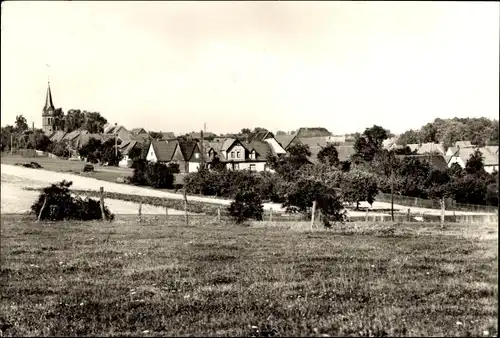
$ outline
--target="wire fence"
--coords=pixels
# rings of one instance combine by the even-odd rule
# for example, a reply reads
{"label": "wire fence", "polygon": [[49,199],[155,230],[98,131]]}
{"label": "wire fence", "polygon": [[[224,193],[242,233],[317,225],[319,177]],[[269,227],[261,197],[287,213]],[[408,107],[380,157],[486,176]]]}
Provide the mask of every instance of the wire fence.
{"label": "wire fence", "polygon": [[[413,207],[436,209],[441,209],[441,200],[432,200],[398,195],[394,195],[394,203],[396,204]],[[458,211],[479,212],[494,213],[498,214],[498,206],[477,205],[469,204],[461,204],[456,202],[452,199],[445,199],[445,210]],[[383,202],[391,202],[391,194],[382,193],[378,193],[376,197],[376,201]]]}

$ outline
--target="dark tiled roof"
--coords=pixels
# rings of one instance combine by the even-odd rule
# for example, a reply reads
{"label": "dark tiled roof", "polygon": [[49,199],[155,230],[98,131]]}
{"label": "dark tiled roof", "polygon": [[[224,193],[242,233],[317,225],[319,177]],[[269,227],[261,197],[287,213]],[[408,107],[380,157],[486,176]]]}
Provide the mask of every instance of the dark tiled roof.
{"label": "dark tiled roof", "polygon": [[328,136],[332,136],[330,132],[325,128],[319,127],[315,127],[313,128],[300,128],[298,132],[297,133],[299,138],[319,137],[324,136],[322,137]]}
{"label": "dark tiled roof", "polygon": [[267,142],[263,141],[254,140],[252,141],[244,144],[245,148],[247,148],[250,153],[253,150],[257,151],[256,152],[256,160],[262,161],[266,161],[268,157],[269,154],[272,154],[272,148]]}
{"label": "dark tiled roof", "polygon": [[170,140],[175,139],[175,134],[172,132],[161,132],[162,138],[164,140]]}
{"label": "dark tiled roof", "polygon": [[261,131],[254,135],[253,138],[250,139],[250,141],[256,140],[257,141],[264,141],[265,139],[274,137],[273,133],[266,131]]}
{"label": "dark tiled roof", "polygon": [[196,148],[197,144],[197,142],[193,140],[185,140],[181,141],[178,141],[181,151],[182,154],[185,161],[188,161],[191,157],[195,148]]}
{"label": "dark tiled roof", "polygon": [[178,144],[178,142],[177,141],[169,142],[168,143],[164,141],[152,141],[151,144],[153,147],[156,157],[159,162],[167,162],[171,160]]}
{"label": "dark tiled roof", "polygon": [[285,149],[287,149],[291,142],[295,139],[297,135],[295,134],[291,135],[279,135],[275,136],[275,138],[280,145]]}
{"label": "dark tiled roof", "polygon": [[140,146],[140,144],[136,141],[127,141],[120,145],[120,150],[123,155],[128,155],[131,150],[135,147]]}

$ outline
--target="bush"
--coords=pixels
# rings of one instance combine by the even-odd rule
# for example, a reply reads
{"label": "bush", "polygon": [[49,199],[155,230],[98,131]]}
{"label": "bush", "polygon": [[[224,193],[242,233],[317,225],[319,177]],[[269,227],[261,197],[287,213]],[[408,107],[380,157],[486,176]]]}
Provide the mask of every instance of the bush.
{"label": "bush", "polygon": [[94,170],[94,166],[89,164],[88,164],[84,166],[83,171],[84,172],[93,172]]}
{"label": "bush", "polygon": [[[93,220],[102,218],[102,214],[99,202],[88,198],[84,200],[79,197],[72,197],[69,188],[73,183],[64,180],[63,181],[45,188],[31,207],[31,212],[38,216],[45,203],[41,216],[41,220],[47,220],[56,221],[73,219],[80,220]],[[114,219],[114,215],[105,206],[104,211],[106,219],[110,220]]]}
{"label": "bush", "polygon": [[42,166],[36,162],[32,162],[28,163],[23,163],[25,164],[20,163],[16,163],[15,165],[22,166],[28,168],[37,169],[42,168]]}
{"label": "bush", "polygon": [[238,224],[240,224],[249,219],[262,220],[263,212],[263,208],[262,201],[259,194],[254,191],[239,191],[236,195],[234,201],[230,205],[228,209],[229,212],[234,221]]}
{"label": "bush", "polygon": [[175,166],[167,167],[166,165],[158,163],[150,163],[143,159],[139,159],[134,161],[132,167],[134,170],[133,176],[130,180],[131,184],[142,185],[148,185],[157,188],[169,189],[173,188],[174,178],[173,174],[171,170],[175,170]]}

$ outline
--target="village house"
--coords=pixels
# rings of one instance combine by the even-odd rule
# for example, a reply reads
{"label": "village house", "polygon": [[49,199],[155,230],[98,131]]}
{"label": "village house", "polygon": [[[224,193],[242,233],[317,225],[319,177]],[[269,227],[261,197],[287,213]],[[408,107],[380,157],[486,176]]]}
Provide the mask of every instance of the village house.
{"label": "village house", "polygon": [[484,160],[484,168],[486,172],[491,173],[498,171],[499,165],[499,161],[498,146],[486,146],[488,147],[476,148],[471,147],[467,148],[458,148],[452,155],[448,157],[448,167],[451,167],[455,163],[459,164],[461,168],[465,168],[468,160],[473,153],[478,149],[482,153]]}
{"label": "village house", "polygon": [[240,170],[263,171],[268,170],[266,163],[269,155],[276,153],[270,143],[260,140],[255,139],[249,142],[242,141],[232,138],[228,138],[223,142],[214,142],[210,143],[210,148],[208,152],[209,157],[209,161],[213,161],[217,157],[220,162],[225,163],[227,169],[232,170]]}
{"label": "village house", "polygon": [[132,163],[133,163],[133,159],[129,156],[131,151],[134,149],[142,149],[142,146],[140,142],[133,140],[129,140],[123,142],[118,146],[119,150],[122,155],[123,156],[118,165],[122,167],[131,167]]}
{"label": "village house", "polygon": [[152,141],[149,147],[146,160],[152,162],[156,162],[165,164],[174,163],[179,164],[180,173],[188,173],[197,171],[202,161],[201,152],[198,142],[191,140],[182,140],[174,139],[176,140],[164,141]]}

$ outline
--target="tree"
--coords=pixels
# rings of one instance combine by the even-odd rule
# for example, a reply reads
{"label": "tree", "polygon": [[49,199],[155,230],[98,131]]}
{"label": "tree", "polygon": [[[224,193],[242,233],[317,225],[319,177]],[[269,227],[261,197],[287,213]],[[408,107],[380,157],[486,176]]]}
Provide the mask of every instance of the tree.
{"label": "tree", "polygon": [[79,153],[82,157],[87,159],[88,162],[93,163],[98,163],[101,159],[102,143],[99,139],[90,138],[88,143],[83,146],[79,149]]}
{"label": "tree", "polygon": [[128,155],[131,160],[135,160],[141,158],[142,154],[142,148],[140,147],[134,147],[129,151]]}
{"label": "tree", "polygon": [[467,161],[465,168],[466,172],[469,174],[474,174],[484,170],[484,157],[479,149],[476,149],[474,152]]}
{"label": "tree", "polygon": [[17,115],[16,117],[15,124],[15,128],[17,133],[22,133],[28,130],[28,126],[26,118],[22,115]]}
{"label": "tree", "polygon": [[65,127],[67,132],[69,132],[82,128],[85,122],[85,117],[83,113],[80,109],[70,109],[67,113]]}
{"label": "tree", "polygon": [[419,131],[411,129],[410,129],[399,136],[396,142],[396,144],[401,145],[413,144],[417,144],[421,143],[421,137]]}
{"label": "tree", "polygon": [[234,201],[229,206],[228,210],[234,221],[238,224],[242,223],[248,219],[262,220],[263,213],[263,209],[262,200],[259,194],[252,190],[244,190],[238,192],[235,197]]}
{"label": "tree", "polygon": [[306,215],[310,215],[313,202],[316,201],[317,209],[322,211],[323,215],[323,221],[325,226],[329,226],[331,221],[336,222],[342,222],[345,218],[345,211],[338,195],[334,187],[317,178],[310,176],[301,176],[295,181],[287,183],[286,188],[285,202],[283,204],[287,211],[293,213],[302,213]]}
{"label": "tree", "polygon": [[102,116],[99,112],[90,112],[84,111],[84,120],[83,129],[87,130],[90,133],[103,133],[104,131],[104,126],[108,123],[107,119]]}
{"label": "tree", "polygon": [[356,210],[360,209],[359,208],[359,204],[361,201],[365,201],[372,205],[375,197],[378,191],[377,183],[374,176],[368,173],[357,170],[354,170],[345,175],[341,183],[342,199],[347,202],[352,203],[356,203]]}
{"label": "tree", "polygon": [[267,165],[281,175],[285,180],[289,181],[295,178],[297,174],[299,169],[310,164],[308,159],[311,155],[308,145],[300,144],[294,144],[288,148],[288,152],[287,156],[283,157],[279,157],[272,155],[268,156]]}
{"label": "tree", "polygon": [[354,147],[355,151],[355,158],[358,162],[360,161],[371,162],[376,152],[380,151],[382,149],[383,141],[387,139],[390,132],[380,126],[374,125],[373,127],[365,129],[362,135],[356,136],[355,141]]}
{"label": "tree", "polygon": [[53,120],[52,127],[54,131],[65,130],[65,122],[64,113],[62,109],[63,108],[57,108],[53,113]]}
{"label": "tree", "polygon": [[42,151],[46,151],[50,144],[51,144],[51,140],[50,139],[43,131],[39,129],[34,132],[30,133],[28,137],[28,141],[27,148],[32,149],[34,149]]}
{"label": "tree", "polygon": [[317,155],[317,159],[322,163],[327,164],[330,166],[334,167],[338,167],[340,163],[338,156],[338,152],[336,148],[332,143],[328,144],[319,151]]}

